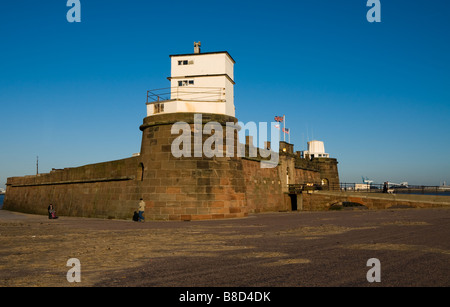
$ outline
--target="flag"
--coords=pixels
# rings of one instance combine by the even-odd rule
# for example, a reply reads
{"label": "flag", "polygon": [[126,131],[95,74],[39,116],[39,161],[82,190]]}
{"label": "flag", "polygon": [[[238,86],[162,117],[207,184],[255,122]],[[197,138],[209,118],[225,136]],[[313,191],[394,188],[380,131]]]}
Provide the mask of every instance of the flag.
{"label": "flag", "polygon": [[284,120],[283,116],[275,116],[275,121],[279,122],[283,122]]}
{"label": "flag", "polygon": [[282,130],[284,133],[289,134],[289,129],[283,128]]}

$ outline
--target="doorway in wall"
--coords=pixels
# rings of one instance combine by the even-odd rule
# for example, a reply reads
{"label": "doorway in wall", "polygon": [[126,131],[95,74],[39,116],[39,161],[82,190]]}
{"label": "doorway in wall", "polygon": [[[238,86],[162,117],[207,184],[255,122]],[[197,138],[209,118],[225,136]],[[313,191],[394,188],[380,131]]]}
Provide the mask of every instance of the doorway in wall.
{"label": "doorway in wall", "polygon": [[291,206],[291,211],[297,211],[298,207],[297,209],[297,194],[289,194]]}

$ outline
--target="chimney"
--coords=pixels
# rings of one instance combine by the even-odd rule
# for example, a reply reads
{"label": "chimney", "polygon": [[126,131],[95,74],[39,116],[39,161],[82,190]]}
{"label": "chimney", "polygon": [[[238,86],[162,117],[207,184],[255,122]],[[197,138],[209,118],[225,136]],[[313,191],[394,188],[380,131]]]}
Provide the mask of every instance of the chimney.
{"label": "chimney", "polygon": [[199,54],[201,52],[200,47],[201,47],[201,43],[200,41],[198,42],[194,42],[194,52],[195,54]]}

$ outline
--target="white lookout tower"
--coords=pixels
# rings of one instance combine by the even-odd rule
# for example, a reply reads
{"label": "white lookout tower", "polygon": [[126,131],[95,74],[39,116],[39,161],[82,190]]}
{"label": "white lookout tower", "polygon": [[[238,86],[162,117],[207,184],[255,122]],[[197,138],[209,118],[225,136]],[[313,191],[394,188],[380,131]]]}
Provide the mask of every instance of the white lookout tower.
{"label": "white lookout tower", "polygon": [[188,54],[184,54],[170,55],[171,61],[171,76],[167,78],[170,82],[170,88],[152,90],[147,92],[147,117],[158,114],[183,112],[194,113],[211,113],[235,116],[234,97],[234,60],[227,51],[201,53],[200,49],[201,43],[194,42],[194,53]]}
{"label": "white lookout tower", "polygon": [[303,152],[302,154],[304,158],[310,158],[308,159],[317,158],[329,158],[329,154],[325,152],[324,146],[324,142],[315,140],[308,142],[308,150]]}

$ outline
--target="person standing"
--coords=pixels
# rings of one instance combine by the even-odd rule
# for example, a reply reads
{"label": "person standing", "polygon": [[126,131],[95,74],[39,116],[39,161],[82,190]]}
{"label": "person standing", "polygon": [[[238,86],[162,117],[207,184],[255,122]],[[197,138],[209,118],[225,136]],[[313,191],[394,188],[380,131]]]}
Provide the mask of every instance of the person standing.
{"label": "person standing", "polygon": [[56,215],[56,211],[51,203],[48,207],[49,220],[50,219],[57,219],[58,217]]}
{"label": "person standing", "polygon": [[144,216],[145,210],[145,205],[146,205],[142,198],[140,198],[139,207],[138,211],[139,215],[138,221],[140,222],[144,222],[145,218]]}

